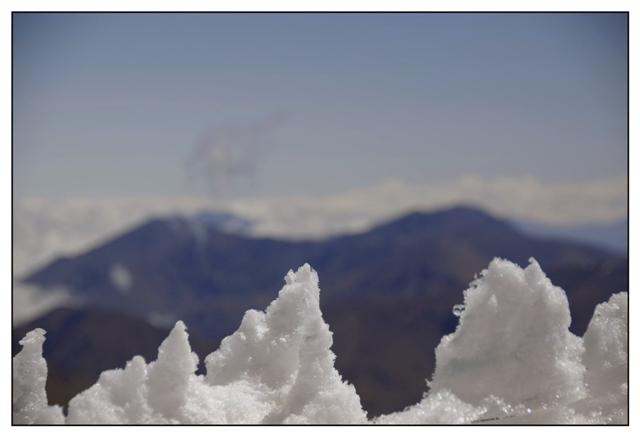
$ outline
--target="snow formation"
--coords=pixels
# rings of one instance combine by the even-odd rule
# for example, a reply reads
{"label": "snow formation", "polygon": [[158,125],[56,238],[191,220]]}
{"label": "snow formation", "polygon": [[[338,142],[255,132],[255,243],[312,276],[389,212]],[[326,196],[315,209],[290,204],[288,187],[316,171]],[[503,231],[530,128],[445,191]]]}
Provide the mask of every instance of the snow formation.
{"label": "snow formation", "polygon": [[42,356],[42,348],[45,338],[45,331],[38,328],[28,333],[20,342],[22,349],[13,359],[12,398],[12,419],[14,423],[35,424],[45,424],[50,423],[55,424],[64,423],[62,409],[58,406],[48,406],[45,388],[47,376],[47,365],[45,360]]}
{"label": "snow formation", "polygon": [[343,380],[334,366],[335,357],[331,350],[332,333],[320,314],[318,276],[307,264],[285,275],[286,284],[265,311],[248,310],[236,332],[222,341],[220,348],[205,358],[206,375],[195,374],[199,359],[191,349],[185,324],[178,322],[160,347],[157,361],[148,364],[138,355],[123,368],[103,372],[96,384],[72,399],[65,419],[59,406],[48,406],[45,390],[47,367],[42,355],[43,330],[30,331],[21,342],[23,349],[13,360],[13,421],[17,424],[52,423],[173,424],[210,423],[378,423],[382,424],[425,423],[627,423],[627,293],[619,293],[598,307],[583,339],[569,333],[570,315],[565,292],[551,283],[534,259],[525,270],[507,261],[496,258],[464,294],[464,304],[454,309],[460,320],[456,332],[444,337],[436,350],[436,370],[421,402],[402,411],[368,420],[354,387]]}
{"label": "snow formation", "polygon": [[464,293],[464,309],[461,313],[458,327],[454,333],[444,337],[436,349],[436,368],[431,386],[432,390],[448,389],[463,401],[476,404],[490,394],[512,405],[525,400],[529,407],[572,402],[585,396],[584,369],[581,359],[583,349],[582,340],[569,331],[571,320],[567,298],[563,290],[552,285],[536,261],[532,259],[528,267],[521,269],[508,261],[496,259]]}

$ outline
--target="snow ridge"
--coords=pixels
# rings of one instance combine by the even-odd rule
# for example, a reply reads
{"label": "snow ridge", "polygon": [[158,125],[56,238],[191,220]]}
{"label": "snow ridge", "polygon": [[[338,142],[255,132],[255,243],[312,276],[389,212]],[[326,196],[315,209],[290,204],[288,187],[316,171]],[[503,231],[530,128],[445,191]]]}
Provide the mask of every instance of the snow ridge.
{"label": "snow ridge", "polygon": [[20,343],[24,347],[13,359],[13,420],[14,424],[108,423],[112,424],[279,423],[372,423],[389,424],[414,423],[627,423],[627,293],[619,293],[598,307],[583,339],[569,333],[570,315],[565,291],[553,285],[533,258],[525,269],[505,260],[494,259],[464,293],[464,304],[455,307],[460,319],[456,332],[444,337],[436,350],[436,369],[422,401],[399,412],[368,420],[354,386],[344,381],[334,366],[335,356],[331,350],[332,334],[322,317],[317,273],[307,264],[285,275],[285,285],[265,311],[247,310],[238,330],[223,340],[219,349],[205,357],[206,375],[196,375],[199,358],[191,349],[186,326],[180,320],[161,344],[157,361],[147,364],[141,356],[133,357],[124,368],[104,371],[94,385],[71,400],[66,418],[59,406],[48,406],[45,389],[47,366],[42,354],[45,331],[37,329],[28,333]]}

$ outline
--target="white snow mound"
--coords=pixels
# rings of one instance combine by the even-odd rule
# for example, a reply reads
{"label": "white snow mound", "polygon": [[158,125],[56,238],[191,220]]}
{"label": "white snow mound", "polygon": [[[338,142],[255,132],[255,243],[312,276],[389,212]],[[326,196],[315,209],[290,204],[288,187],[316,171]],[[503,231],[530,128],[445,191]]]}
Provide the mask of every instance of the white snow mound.
{"label": "white snow mound", "polygon": [[511,404],[522,403],[531,408],[574,401],[585,396],[584,369],[581,360],[583,349],[582,340],[568,331],[571,320],[567,298],[563,290],[552,285],[536,261],[531,258],[529,266],[523,269],[508,261],[496,258],[464,294],[464,305],[456,332],[444,337],[436,350],[436,368],[431,386],[432,390],[448,389],[463,401],[476,404],[491,394]]}
{"label": "white snow mound", "polygon": [[583,340],[568,331],[571,320],[565,292],[552,284],[533,258],[525,270],[505,260],[495,259],[464,294],[464,303],[453,309],[460,318],[456,331],[444,337],[436,350],[436,370],[421,402],[402,411],[368,420],[354,386],[344,381],[334,366],[335,356],[331,351],[332,335],[320,312],[318,274],[307,264],[285,275],[285,285],[265,311],[247,310],[237,331],[223,340],[219,349],[205,357],[206,375],[196,375],[199,359],[190,347],[186,326],[180,320],[162,343],[156,361],[147,364],[141,356],[133,357],[124,368],[104,371],[94,385],[71,400],[66,418],[59,406],[48,406],[45,389],[47,367],[41,351],[45,332],[39,329],[29,332],[21,342],[22,350],[13,359],[13,424],[184,424],[277,423],[292,424],[377,423],[381,424],[476,423],[627,423],[628,315],[627,293],[619,293],[597,307]]}

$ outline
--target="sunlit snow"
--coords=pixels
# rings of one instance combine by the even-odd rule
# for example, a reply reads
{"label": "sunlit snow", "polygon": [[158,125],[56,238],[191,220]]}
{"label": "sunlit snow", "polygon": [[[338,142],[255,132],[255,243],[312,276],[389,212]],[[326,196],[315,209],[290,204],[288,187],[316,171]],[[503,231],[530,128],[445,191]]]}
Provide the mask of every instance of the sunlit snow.
{"label": "sunlit snow", "polygon": [[124,265],[120,264],[114,264],[111,268],[109,276],[110,280],[113,285],[121,294],[125,295],[129,293],[131,289],[133,282],[132,276],[130,272]]}
{"label": "sunlit snow", "polygon": [[436,350],[436,371],[425,387],[424,400],[402,411],[368,420],[354,386],[345,381],[334,367],[335,357],[331,350],[332,335],[320,312],[318,274],[307,264],[285,275],[286,284],[265,311],[248,310],[236,332],[222,341],[220,348],[205,357],[206,375],[195,374],[200,359],[190,348],[186,326],[179,321],[159,348],[158,360],[147,364],[141,356],[133,357],[123,369],[104,371],[94,385],[71,400],[66,418],[58,406],[48,406],[45,391],[47,368],[42,353],[44,330],[30,331],[21,342],[22,351],[13,358],[13,421],[17,424],[57,423],[363,423],[627,423],[627,293],[619,293],[598,307],[583,339],[569,333],[570,313],[565,292],[551,283],[534,259],[525,269],[496,258],[464,294],[464,303],[454,309],[460,320],[456,332],[444,337]]}

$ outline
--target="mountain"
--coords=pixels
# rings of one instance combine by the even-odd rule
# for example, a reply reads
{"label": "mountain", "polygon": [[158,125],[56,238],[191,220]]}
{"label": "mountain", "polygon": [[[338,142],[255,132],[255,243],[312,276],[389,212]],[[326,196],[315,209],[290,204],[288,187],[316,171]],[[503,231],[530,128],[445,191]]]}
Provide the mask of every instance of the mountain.
{"label": "mountain", "polygon": [[585,242],[603,247],[618,254],[626,254],[628,247],[628,219],[622,219],[614,221],[603,223],[572,226],[568,225],[560,225],[556,226],[524,221],[515,223],[522,231],[531,235],[552,238],[561,238],[581,242]]}
{"label": "mountain", "polygon": [[214,349],[224,336],[234,332],[247,308],[264,308],[276,295],[288,270],[308,262],[319,272],[322,292],[321,303],[325,317],[334,333],[334,350],[337,356],[336,366],[346,378],[355,384],[366,409],[373,415],[398,410],[419,400],[426,387],[424,381],[434,369],[434,349],[442,336],[455,328],[457,320],[451,312],[453,305],[462,301],[462,293],[477,274],[496,256],[524,265],[530,257],[536,258],[554,283],[567,291],[573,317],[572,330],[579,335],[583,333],[597,303],[605,301],[612,293],[628,289],[628,266],[626,258],[589,245],[555,239],[531,237],[508,222],[471,208],[458,207],[429,213],[411,213],[360,234],[339,236],[322,241],[284,241],[225,233],[214,227],[192,225],[193,221],[177,217],[153,220],[90,251],[73,257],[59,259],[25,279],[29,283],[44,287],[65,287],[89,306],[148,320],[160,314],[165,321],[184,319],[193,335],[212,340]]}

